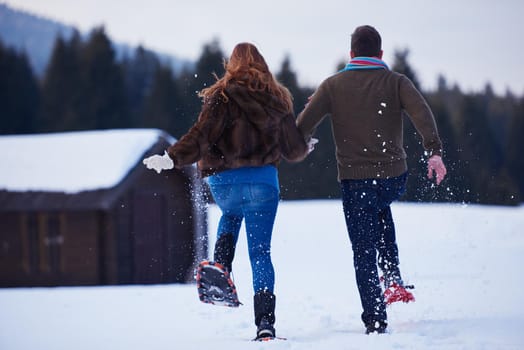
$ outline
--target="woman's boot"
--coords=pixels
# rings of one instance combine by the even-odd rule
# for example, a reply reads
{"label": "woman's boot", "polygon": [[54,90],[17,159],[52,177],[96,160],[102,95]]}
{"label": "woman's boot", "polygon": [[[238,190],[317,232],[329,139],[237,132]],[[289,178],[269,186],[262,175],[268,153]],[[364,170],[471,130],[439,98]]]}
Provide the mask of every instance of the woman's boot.
{"label": "woman's boot", "polygon": [[274,326],[275,320],[275,310],[276,298],[274,294],[268,291],[258,291],[254,296],[254,303],[255,323],[257,327],[257,335],[255,339],[268,338],[274,338],[276,334]]}

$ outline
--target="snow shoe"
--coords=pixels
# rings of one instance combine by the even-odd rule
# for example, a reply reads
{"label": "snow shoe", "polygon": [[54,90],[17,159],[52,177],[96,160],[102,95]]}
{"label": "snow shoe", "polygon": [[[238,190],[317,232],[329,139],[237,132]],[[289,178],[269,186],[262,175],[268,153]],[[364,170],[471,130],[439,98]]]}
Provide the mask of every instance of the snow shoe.
{"label": "snow shoe", "polygon": [[390,305],[396,302],[402,302],[406,303],[415,301],[413,294],[406,289],[411,289],[415,288],[411,285],[404,286],[396,283],[392,283],[384,292],[384,300],[386,305]]}
{"label": "snow shoe", "polygon": [[276,340],[287,340],[287,338],[283,337],[258,337],[251,340],[253,341],[264,342]]}
{"label": "snow shoe", "polygon": [[264,339],[269,338],[268,340],[275,338],[275,329],[268,319],[267,317],[262,317],[260,323],[257,328],[257,335],[255,339],[253,340],[263,341]]}
{"label": "snow shoe", "polygon": [[238,299],[236,288],[229,272],[222,264],[206,260],[201,262],[198,266],[196,272],[196,280],[199,298],[203,303],[231,307],[237,307],[241,304]]}

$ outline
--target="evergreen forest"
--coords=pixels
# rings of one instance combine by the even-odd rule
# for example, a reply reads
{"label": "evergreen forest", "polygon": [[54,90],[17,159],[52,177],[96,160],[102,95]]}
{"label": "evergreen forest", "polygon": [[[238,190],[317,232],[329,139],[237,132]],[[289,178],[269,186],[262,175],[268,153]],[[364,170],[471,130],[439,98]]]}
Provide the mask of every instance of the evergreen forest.
{"label": "evergreen forest", "polygon": [[[220,76],[224,73],[223,62],[227,56],[216,39],[204,45],[199,58],[194,65],[176,72],[153,52],[139,46],[132,53],[121,59],[117,59],[111,40],[102,27],[94,29],[85,39],[76,32],[68,39],[57,37],[51,57],[43,76],[36,77],[25,53],[0,43],[0,135],[6,135],[123,128],[159,128],[178,138],[186,132],[198,117],[201,105],[197,92],[215,81],[214,74]],[[404,125],[404,136],[410,175],[404,201],[471,203],[505,205],[518,205],[524,201],[524,161],[520,153],[524,136],[524,97],[509,91],[503,96],[496,95],[488,83],[481,92],[463,92],[458,85],[450,86],[442,75],[434,91],[422,91],[433,111],[444,146],[444,160],[448,168],[448,176],[440,186],[435,186],[426,179],[426,164],[420,140],[407,116]],[[340,197],[330,122],[328,118],[318,128],[316,136],[320,141],[313,152],[302,163],[280,165],[281,197],[286,200],[301,199],[327,199]],[[315,88],[300,86],[289,55],[283,61],[275,76],[293,95],[296,115],[300,112]],[[409,49],[395,51],[394,62],[388,62],[392,70],[405,74],[419,86],[415,70],[408,61]],[[341,67],[332,67],[334,73]]]}

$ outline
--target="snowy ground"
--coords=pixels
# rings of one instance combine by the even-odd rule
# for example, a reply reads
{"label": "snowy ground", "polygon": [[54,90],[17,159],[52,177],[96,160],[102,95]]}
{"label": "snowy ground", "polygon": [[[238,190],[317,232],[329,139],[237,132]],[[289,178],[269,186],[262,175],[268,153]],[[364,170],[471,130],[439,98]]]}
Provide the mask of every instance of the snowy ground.
{"label": "snowy ground", "polygon": [[[524,262],[524,207],[514,208],[436,204],[396,204],[393,208],[397,226],[402,271],[407,282],[415,284],[416,303],[395,305],[389,308],[390,334],[366,336],[359,318],[361,311],[351,263],[352,258],[339,200],[288,202],[282,203],[278,213],[273,242],[273,258],[276,269],[277,333],[289,340],[266,343],[249,342],[254,335],[251,278],[244,235],[241,236],[234,265],[235,279],[243,306],[233,309],[202,304],[198,300],[195,285],[128,286],[120,287],[11,289],[0,290],[0,349],[62,350],[105,349],[211,349],[215,350],[286,349],[524,349],[524,281],[520,269]],[[211,245],[218,218],[218,209],[210,207]]]}

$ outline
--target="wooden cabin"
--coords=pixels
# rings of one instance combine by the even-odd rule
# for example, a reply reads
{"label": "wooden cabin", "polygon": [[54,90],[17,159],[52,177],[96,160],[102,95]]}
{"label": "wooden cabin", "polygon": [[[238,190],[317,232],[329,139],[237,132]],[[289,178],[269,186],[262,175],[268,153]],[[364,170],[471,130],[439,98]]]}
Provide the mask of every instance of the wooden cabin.
{"label": "wooden cabin", "polygon": [[159,174],[143,166],[142,159],[153,154],[160,154],[176,140],[159,130],[138,129],[78,132],[0,137],[0,182],[0,287],[103,285],[130,284],[179,283],[191,281],[196,263],[207,256],[207,226],[206,205],[203,200],[203,182],[198,178],[195,166],[188,166],[181,170],[172,169]]}

